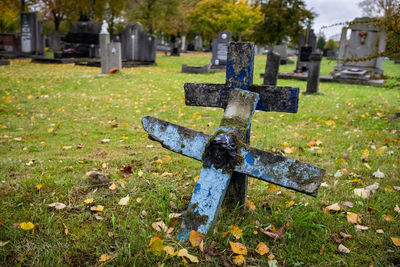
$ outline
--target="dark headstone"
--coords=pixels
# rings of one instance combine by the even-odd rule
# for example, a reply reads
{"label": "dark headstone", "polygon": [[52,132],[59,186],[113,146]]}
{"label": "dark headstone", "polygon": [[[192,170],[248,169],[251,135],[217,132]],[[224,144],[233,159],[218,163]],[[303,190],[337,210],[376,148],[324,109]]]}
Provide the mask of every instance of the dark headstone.
{"label": "dark headstone", "polygon": [[221,32],[218,34],[218,38],[212,40],[212,59],[211,61],[212,67],[220,67],[224,68],[227,62],[228,46],[232,39],[232,33],[230,32]]}
{"label": "dark headstone", "polygon": [[318,93],[320,76],[320,66],[322,58],[322,55],[319,53],[312,53],[309,57],[308,72],[306,93],[309,94],[314,94]]}
{"label": "dark headstone", "polygon": [[313,31],[309,27],[305,32],[301,33],[299,37],[299,42],[298,55],[295,72],[304,72],[308,70],[307,63],[309,62],[309,58],[312,52],[313,53],[316,49],[316,36]]}
{"label": "dark headstone", "polygon": [[126,61],[148,62],[155,63],[156,61],[156,40],[155,36],[148,33],[143,32],[143,28],[140,23],[136,22],[137,23],[129,23],[125,28],[121,36],[122,59]]}
{"label": "dark headstone", "polygon": [[267,52],[267,60],[265,70],[265,72],[263,76],[264,78],[263,84],[266,85],[271,85],[276,86],[278,77],[280,61],[280,55],[272,51]]}
{"label": "dark headstone", "polygon": [[200,51],[204,48],[203,47],[202,37],[198,35],[198,37],[197,35],[194,39],[194,50],[199,51]]}
{"label": "dark headstone", "polygon": [[56,51],[60,51],[61,49],[61,37],[59,32],[57,31],[50,31],[48,35],[49,41],[49,49],[54,52]]}

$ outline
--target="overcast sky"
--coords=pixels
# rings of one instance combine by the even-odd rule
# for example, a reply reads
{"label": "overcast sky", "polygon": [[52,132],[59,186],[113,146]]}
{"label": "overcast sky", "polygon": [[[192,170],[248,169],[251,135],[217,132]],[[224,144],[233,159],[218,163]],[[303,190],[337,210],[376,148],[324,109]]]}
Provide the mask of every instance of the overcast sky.
{"label": "overcast sky", "polygon": [[[319,33],[321,26],[328,26],[336,23],[350,21],[357,17],[362,17],[362,12],[358,5],[359,0],[305,0],[308,9],[311,9],[319,15],[315,18],[313,28],[315,33]],[[337,26],[322,30],[325,34],[326,38],[328,38],[333,35],[341,32],[342,26]]]}

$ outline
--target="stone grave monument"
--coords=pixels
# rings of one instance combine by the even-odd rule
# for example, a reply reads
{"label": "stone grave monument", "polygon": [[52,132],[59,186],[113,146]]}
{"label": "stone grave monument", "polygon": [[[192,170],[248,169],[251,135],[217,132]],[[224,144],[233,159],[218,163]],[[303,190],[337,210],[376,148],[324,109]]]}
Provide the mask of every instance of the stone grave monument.
{"label": "stone grave monument", "polygon": [[280,55],[280,65],[282,65],[293,64],[294,62],[288,58],[287,46],[282,44],[281,45],[277,45],[273,46],[272,51]]}
{"label": "stone grave monument", "polygon": [[225,84],[189,83],[184,84],[185,94],[185,104],[193,106],[219,107],[225,110],[221,123],[212,136],[148,116],[142,119],[143,126],[151,139],[160,142],[162,146],[177,153],[187,156],[200,161],[204,164],[193,192],[189,206],[183,217],[183,229],[178,238],[184,240],[188,239],[190,231],[194,230],[206,234],[213,226],[217,218],[223,200],[228,207],[232,208],[246,203],[247,187],[247,175],[310,195],[316,196],[325,171],[312,165],[261,150],[249,146],[251,121],[255,110],[296,113],[298,108],[298,99],[299,89],[295,87],[279,87],[263,85],[259,86],[253,85],[254,51],[254,45],[250,43],[237,43],[231,42],[228,51]]}
{"label": "stone grave monument", "polygon": [[48,33],[49,43],[49,47],[50,51],[55,52],[57,52],[61,50],[61,36],[59,32],[54,30],[53,30]]}
{"label": "stone grave monument", "polygon": [[212,51],[211,68],[218,69],[225,69],[227,58],[228,46],[232,39],[232,34],[233,33],[225,31],[227,32],[222,32],[218,33],[218,37],[212,40]]}
{"label": "stone grave monument", "polygon": [[320,78],[320,66],[322,58],[322,54],[318,52],[314,52],[310,55],[309,60],[308,66],[307,85],[306,92],[302,93],[309,94],[321,94],[319,93],[318,93]]}
{"label": "stone grave monument", "polygon": [[106,21],[103,21],[100,34],[99,33],[100,41],[100,45],[101,65],[101,69],[103,74],[109,73],[113,70],[118,68],[119,72],[122,68],[121,57],[121,42],[110,42],[110,36],[108,32],[108,25]]}
{"label": "stone grave monument", "polygon": [[[350,26],[343,28],[340,41],[340,46],[338,58],[338,62],[331,74],[333,75],[334,79],[353,80],[368,80],[372,78],[376,79],[382,77],[384,72],[382,68],[383,57],[376,57],[367,61],[346,61],[352,58],[363,58],[374,55],[380,52],[384,52],[386,45],[386,32],[381,28],[368,22],[371,18],[356,18]],[[351,30],[350,41],[347,40],[347,34],[348,30]]]}
{"label": "stone grave monument", "polygon": [[202,37],[200,35],[196,35],[198,36],[195,36],[194,41],[194,50],[197,51],[202,51],[203,47]]}
{"label": "stone grave monument", "polygon": [[38,21],[37,14],[36,12],[20,12],[21,26],[21,50],[22,54],[27,55],[36,55],[45,56],[45,40],[43,32],[43,25],[41,21]]}
{"label": "stone grave monument", "polygon": [[127,24],[124,30],[121,34],[122,60],[123,59],[125,67],[133,66],[146,65],[156,65],[156,38],[154,35],[144,32],[142,26],[139,22]]}
{"label": "stone grave monument", "polygon": [[269,85],[276,86],[279,72],[280,58],[279,54],[276,53],[270,50],[267,54],[267,60],[265,69],[265,73],[260,76],[264,78],[263,83],[265,85]]}
{"label": "stone grave monument", "polygon": [[4,59],[0,59],[0,66],[3,65],[10,65],[10,64],[9,60]]}
{"label": "stone grave monument", "polygon": [[172,40],[171,41],[171,45],[170,56],[180,56],[182,42],[181,38],[173,36]]}
{"label": "stone grave monument", "polygon": [[310,55],[315,51],[316,47],[316,40],[317,40],[316,36],[313,31],[309,26],[307,30],[299,35],[299,45],[298,56],[296,64],[296,68],[295,72],[299,73],[306,72],[308,69],[307,63],[308,65]]}

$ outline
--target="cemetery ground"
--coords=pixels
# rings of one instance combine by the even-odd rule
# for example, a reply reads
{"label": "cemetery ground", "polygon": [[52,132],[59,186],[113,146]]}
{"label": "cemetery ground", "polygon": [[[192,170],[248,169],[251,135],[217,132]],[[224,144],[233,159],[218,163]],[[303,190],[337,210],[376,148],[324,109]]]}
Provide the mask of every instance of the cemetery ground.
{"label": "cemetery ground", "polygon": [[[212,134],[223,114],[221,109],[185,106],[183,84],[187,82],[224,83],[225,72],[198,75],[181,73],[181,64],[202,65],[209,63],[210,54],[196,53],[173,58],[158,54],[157,66],[125,69],[119,74],[99,77],[100,69],[70,65],[49,65],[33,64],[26,60],[11,60],[11,66],[0,66],[0,155],[0,265],[77,265],[179,266],[192,261],[201,266],[233,265],[242,261],[249,266],[362,266],[399,266],[400,262],[399,119],[395,115],[399,110],[400,66],[386,60],[383,65],[388,80],[382,88],[334,83],[321,83],[319,91],[325,95],[300,95],[298,114],[256,112],[252,122],[251,146],[300,160],[323,168],[327,171],[317,199],[250,178],[247,209],[244,214],[239,206],[233,212],[222,208],[214,231],[204,238],[202,248],[175,241],[180,221],[172,217],[186,209],[201,168],[201,163],[164,149],[156,142],[149,140],[141,125],[141,117],[149,115],[200,131]],[[95,169],[111,176],[110,184],[97,186],[88,181],[87,172]],[[257,55],[255,65],[254,84],[262,84],[259,74],[265,69],[265,56]],[[279,79],[278,85],[297,86],[305,92],[306,82]],[[336,62],[323,59],[320,72],[327,75]],[[281,66],[281,71],[291,72],[296,65]],[[243,244],[247,251],[236,251],[235,242]],[[261,241],[268,247],[256,248]],[[171,256],[172,250],[181,252]],[[365,189],[372,184],[373,190]]]}

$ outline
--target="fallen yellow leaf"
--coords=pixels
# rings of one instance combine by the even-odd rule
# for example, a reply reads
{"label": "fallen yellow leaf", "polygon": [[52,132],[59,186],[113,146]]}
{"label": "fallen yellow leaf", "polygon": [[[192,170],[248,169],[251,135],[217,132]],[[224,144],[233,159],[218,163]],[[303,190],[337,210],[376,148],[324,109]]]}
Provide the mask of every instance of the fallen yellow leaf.
{"label": "fallen yellow leaf", "polygon": [[104,254],[102,254],[99,259],[99,262],[105,262],[109,260],[111,260],[117,257],[118,255],[118,253],[115,253],[110,255]]}
{"label": "fallen yellow leaf", "polygon": [[324,123],[329,126],[333,124],[334,122],[332,120],[328,120]]}
{"label": "fallen yellow leaf", "polygon": [[295,201],[291,200],[293,201],[286,201],[285,204],[286,208],[289,208],[295,204]]}
{"label": "fallen yellow leaf", "polygon": [[243,255],[247,255],[247,249],[242,243],[238,242],[232,242],[230,241],[229,243],[233,252],[233,253]]}
{"label": "fallen yellow leaf", "polygon": [[161,255],[164,248],[163,244],[163,240],[161,240],[158,236],[154,236],[150,241],[148,251],[154,253],[154,254],[159,256]]}
{"label": "fallen yellow leaf", "polygon": [[395,237],[391,237],[392,241],[394,244],[394,245],[398,247],[399,245],[400,247],[400,238]]}
{"label": "fallen yellow leaf", "polygon": [[42,188],[42,184],[38,184],[35,186],[37,190],[40,190]]}
{"label": "fallen yellow leaf", "polygon": [[388,213],[389,214],[384,215],[384,220],[387,221],[393,221],[394,220],[394,216],[392,214]]}
{"label": "fallen yellow leaf", "polygon": [[361,219],[359,215],[355,213],[349,212],[347,214],[347,221],[351,223],[357,224],[361,224]]}
{"label": "fallen yellow leaf", "polygon": [[122,205],[124,205],[125,206],[129,204],[129,203],[130,198],[128,194],[126,197],[120,199],[119,203],[117,204]]}
{"label": "fallen yellow leaf", "polygon": [[93,203],[94,200],[90,198],[86,199],[84,201],[85,204],[89,204]]}
{"label": "fallen yellow leaf", "polygon": [[236,255],[234,256],[233,257],[233,263],[238,266],[242,266],[244,264],[245,260],[244,256],[242,255]]}
{"label": "fallen yellow leaf", "polygon": [[199,246],[203,239],[204,239],[205,235],[194,230],[191,230],[190,234],[189,235],[189,240],[192,246],[195,247]]}
{"label": "fallen yellow leaf", "polygon": [[251,201],[249,200],[247,200],[246,205],[249,210],[254,211],[256,208],[255,204]]}
{"label": "fallen yellow leaf", "polygon": [[110,190],[115,190],[117,187],[115,183],[112,183],[109,187]]}
{"label": "fallen yellow leaf", "polygon": [[265,244],[266,243],[260,242],[257,246],[255,250],[258,254],[263,255],[269,252],[270,251],[269,247]]}
{"label": "fallen yellow leaf", "polygon": [[24,230],[32,230],[34,228],[34,224],[31,222],[23,222],[19,224],[20,228]]}
{"label": "fallen yellow leaf", "polygon": [[287,147],[284,149],[284,153],[288,154],[295,153],[293,152],[297,149],[294,147]]}
{"label": "fallen yellow leaf", "polygon": [[243,232],[239,227],[235,225],[231,225],[230,227],[230,231],[233,236],[237,239],[240,239],[243,234]]}
{"label": "fallen yellow leaf", "polygon": [[100,205],[95,206],[91,207],[91,211],[103,212],[102,211],[104,210],[104,206]]}
{"label": "fallen yellow leaf", "polygon": [[331,205],[326,207],[327,210],[330,211],[340,211],[340,209],[341,209],[339,204],[337,203],[335,203]]}

